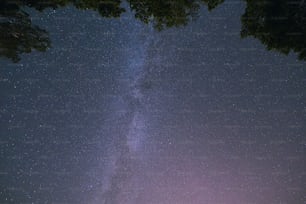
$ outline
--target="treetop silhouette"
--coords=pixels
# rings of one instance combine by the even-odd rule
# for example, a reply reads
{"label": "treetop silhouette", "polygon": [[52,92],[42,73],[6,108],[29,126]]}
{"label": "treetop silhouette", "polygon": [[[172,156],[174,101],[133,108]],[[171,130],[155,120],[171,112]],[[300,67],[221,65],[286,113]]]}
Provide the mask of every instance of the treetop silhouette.
{"label": "treetop silhouette", "polygon": [[306,60],[306,1],[286,0],[255,0],[257,1],[250,0],[246,0],[247,4],[246,10],[241,19],[242,21],[241,37],[244,38],[250,36],[252,36],[258,39],[265,45],[268,50],[275,50],[285,54],[287,54],[292,51],[298,54],[299,59]]}
{"label": "treetop silhouette", "polygon": [[[122,0],[16,0],[5,0],[0,2],[0,56],[8,58],[15,62],[19,62],[21,53],[28,53],[33,50],[46,51],[51,45],[47,32],[39,27],[32,24],[30,17],[25,8],[31,8],[43,12],[46,8],[56,9],[70,5],[82,10],[90,10],[97,11],[102,17],[113,18],[119,18],[127,9],[122,7]],[[297,1],[295,0],[244,0],[246,3],[246,8],[241,20],[242,23],[241,36],[243,38],[251,36],[258,39],[266,46],[268,50],[275,50],[287,54],[292,51],[298,53],[299,59],[306,60],[306,4],[304,0]],[[160,30],[172,27],[184,26],[197,17],[202,4],[206,6],[208,10],[213,10],[225,0],[126,0],[127,4],[134,13],[135,18],[147,24],[152,23],[155,29]]]}

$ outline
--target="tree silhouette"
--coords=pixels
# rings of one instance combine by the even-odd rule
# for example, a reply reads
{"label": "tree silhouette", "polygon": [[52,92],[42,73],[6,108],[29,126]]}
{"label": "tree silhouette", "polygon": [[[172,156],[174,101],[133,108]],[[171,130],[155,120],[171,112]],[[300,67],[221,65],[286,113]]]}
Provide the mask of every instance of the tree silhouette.
{"label": "tree silhouette", "polygon": [[198,12],[200,8],[201,4],[205,3],[210,11],[225,0],[126,0],[130,3],[130,7],[135,13],[135,17],[143,22],[148,23],[152,23],[157,30],[162,30],[166,28],[173,27],[178,27],[186,24],[197,17]]}
{"label": "tree silhouette", "polygon": [[98,11],[101,16],[104,17],[120,17],[120,16],[125,10],[124,8],[120,7],[121,1],[121,0],[104,1],[94,0],[88,1],[90,0],[85,0],[81,1],[72,1],[76,8],[81,9],[88,9],[96,11]]}
{"label": "tree silhouette", "polygon": [[10,59],[14,62],[18,62],[20,59],[19,55],[23,53],[28,53],[35,49],[39,51],[45,51],[50,45],[50,41],[48,37],[48,33],[44,30],[32,25],[28,14],[19,9],[18,5],[12,4],[1,4],[0,14],[1,18],[0,25],[0,56],[4,56]]}
{"label": "tree silhouette", "polygon": [[246,0],[247,4],[246,10],[241,19],[242,21],[241,37],[244,38],[248,36],[252,36],[260,40],[265,45],[268,50],[276,50],[287,55],[291,51],[296,52],[300,60],[306,60],[306,2],[303,0],[298,1],[296,0]]}
{"label": "tree silhouette", "polygon": [[135,17],[146,23],[152,22],[156,29],[161,30],[167,27],[177,27],[182,25],[186,25],[195,15],[200,7],[199,2],[194,0],[179,0],[175,1],[159,0],[127,0],[130,4],[131,9],[135,12]]}
{"label": "tree silhouette", "polygon": [[[28,7],[39,11],[43,11],[48,8],[56,9],[70,5],[82,10],[92,10],[96,11],[103,17],[113,18],[118,17],[126,11],[121,5],[121,0],[16,0],[2,0],[0,3],[0,55],[9,58],[15,62],[18,62],[22,53],[27,53],[33,50],[44,51],[50,47],[50,40],[46,31],[32,24],[29,14],[24,9]],[[266,46],[268,50],[275,50],[287,54],[291,51],[296,52],[300,59],[306,60],[306,0],[244,0],[247,4],[245,12],[241,19],[242,23],[241,36],[243,38],[250,36],[257,38]],[[197,17],[201,5],[205,5],[211,11],[225,0],[126,0],[130,8],[134,13],[136,18],[145,23],[152,24],[158,30],[173,27],[184,26]]]}
{"label": "tree silhouette", "polygon": [[211,10],[215,8],[220,4],[224,2],[224,0],[202,0],[202,1],[208,8],[208,10]]}
{"label": "tree silhouette", "polygon": [[[0,24],[0,55],[9,58],[15,62],[20,61],[20,54],[30,52],[34,49],[40,51],[46,51],[50,46],[50,40],[46,31],[36,26],[32,25],[29,15],[25,10],[26,7],[32,8],[39,11],[43,11],[48,8],[55,9],[69,5],[72,5],[79,9],[86,10],[88,9],[96,11],[103,17],[119,17],[126,10],[121,7],[121,0],[39,0],[2,0],[0,3],[0,15],[1,19]],[[156,29],[161,30],[167,27],[176,27],[184,25],[197,16],[197,13],[200,7],[200,3],[204,2],[211,9],[224,0],[174,0],[170,1],[164,0],[126,0],[130,5],[131,10],[135,12],[135,17],[145,23],[152,23]]]}
{"label": "tree silhouette", "polygon": [[55,0],[13,0],[0,1],[0,56],[8,58],[15,62],[19,62],[21,54],[31,52],[32,50],[45,51],[50,47],[51,43],[47,32],[39,27],[32,24],[29,14],[25,10],[26,7],[32,8],[39,11],[42,11],[48,8],[55,9],[69,5],[73,5],[77,8],[86,10],[88,9],[96,11],[103,17],[119,17],[125,10],[120,7],[121,0],[104,1],[96,0]]}

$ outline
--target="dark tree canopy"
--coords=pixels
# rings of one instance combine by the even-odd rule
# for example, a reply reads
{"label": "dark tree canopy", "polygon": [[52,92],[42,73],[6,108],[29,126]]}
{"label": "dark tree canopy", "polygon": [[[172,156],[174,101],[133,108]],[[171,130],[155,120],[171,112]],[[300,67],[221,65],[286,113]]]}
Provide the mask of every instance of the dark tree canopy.
{"label": "dark tree canopy", "polygon": [[215,8],[220,4],[224,2],[224,0],[203,0],[201,1],[205,3],[204,4],[208,7],[208,10],[211,10]]}
{"label": "dark tree canopy", "polygon": [[1,15],[0,28],[0,55],[8,58],[17,63],[20,59],[19,55],[23,53],[28,53],[35,49],[39,51],[44,51],[50,46],[50,42],[48,34],[45,30],[41,29],[37,26],[32,25],[28,14],[25,12],[19,9],[17,5],[13,4],[1,4],[0,17]]}
{"label": "dark tree canopy", "polygon": [[[45,51],[50,45],[50,40],[46,31],[32,24],[29,15],[24,9],[28,7],[39,11],[43,11],[48,8],[56,9],[70,5],[83,10],[91,10],[96,11],[103,17],[113,18],[118,17],[126,11],[122,6],[122,0],[1,0],[0,5],[0,55],[9,58],[15,62],[19,61],[20,54],[30,52],[34,49],[40,51]],[[286,54],[292,51],[297,53],[300,59],[306,60],[306,5],[305,0],[245,0],[247,5],[245,12],[241,18],[242,24],[241,37],[253,36],[265,44],[268,50],[276,50]],[[201,5],[205,5],[211,11],[225,0],[126,0],[127,4],[134,13],[136,18],[145,23],[151,23],[158,31],[170,27],[176,27],[185,25],[197,17]]]}
{"label": "dark tree canopy", "polygon": [[135,18],[139,19],[143,22],[147,23],[151,22],[157,30],[161,30],[165,28],[172,27],[176,27],[180,26],[185,25],[192,20],[196,18],[200,7],[204,2],[207,6],[210,11],[225,0],[127,0],[130,5],[130,7],[135,13]]}
{"label": "dark tree canopy", "polygon": [[[50,45],[48,34],[45,30],[33,25],[25,9],[26,7],[36,9],[34,10],[43,11],[48,8],[56,9],[60,7],[71,5],[79,9],[87,10],[87,9],[96,11],[103,17],[119,17],[125,10],[121,4],[121,0],[5,0],[0,2],[0,15],[1,19],[0,24],[0,55],[9,58],[15,62],[20,60],[19,54],[31,52],[34,49],[40,51],[45,51]],[[214,8],[217,4],[222,2],[223,0],[167,0],[126,0],[133,12],[135,12],[135,17],[145,23],[152,23],[156,29],[161,30],[167,27],[175,27],[185,25],[196,16],[202,2],[204,2],[208,7],[210,9]]]}
{"label": "dark tree canopy", "polygon": [[276,50],[287,55],[291,51],[296,52],[300,60],[306,60],[306,2],[303,0],[255,0],[257,1],[250,0],[246,0],[247,4],[246,10],[242,17],[242,24],[241,37],[243,38],[248,36],[252,36],[258,39],[266,46],[268,50]]}
{"label": "dark tree canopy", "polygon": [[32,8],[39,11],[42,11],[48,8],[55,9],[69,5],[73,5],[79,9],[90,9],[99,12],[102,17],[119,17],[125,10],[120,7],[121,0],[104,1],[94,0],[22,0],[7,0],[0,2],[0,56],[9,58],[14,62],[19,62],[21,53],[28,53],[35,49],[38,51],[46,51],[51,45],[48,34],[46,31],[32,24],[29,14],[25,10],[25,8]]}
{"label": "dark tree canopy", "polygon": [[88,9],[92,10],[97,11],[104,17],[119,17],[121,13],[125,11],[124,9],[120,7],[121,1],[122,0],[3,0],[8,4],[14,4],[19,7],[28,7],[33,8],[39,11],[43,11],[45,9],[49,8],[56,9],[60,7],[69,6],[67,5],[72,5],[79,9]]}
{"label": "dark tree canopy", "polygon": [[135,13],[135,17],[146,23],[152,22],[155,28],[161,30],[167,27],[175,27],[185,25],[195,16],[198,11],[200,7],[199,2],[194,0],[179,0],[175,1],[167,0],[128,0],[131,8]]}

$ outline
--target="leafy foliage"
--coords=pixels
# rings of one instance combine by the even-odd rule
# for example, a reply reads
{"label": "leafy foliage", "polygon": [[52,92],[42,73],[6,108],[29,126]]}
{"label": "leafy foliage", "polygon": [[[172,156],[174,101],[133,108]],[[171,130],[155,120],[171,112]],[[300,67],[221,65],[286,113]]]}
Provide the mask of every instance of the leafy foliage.
{"label": "leafy foliage", "polygon": [[48,37],[48,33],[42,29],[37,26],[33,26],[29,17],[27,13],[19,9],[17,5],[11,4],[2,4],[0,12],[1,19],[0,24],[0,56],[4,56],[10,59],[15,62],[18,62],[20,59],[19,55],[23,53],[28,53],[35,49],[39,51],[45,51],[50,45],[50,41]]}
{"label": "leafy foliage", "polygon": [[[29,16],[25,10],[26,7],[32,8],[39,11],[43,11],[48,8],[56,9],[70,5],[83,10],[93,10],[98,12],[103,17],[113,18],[120,17],[125,11],[120,0],[24,0],[2,0],[0,3],[0,55],[9,58],[15,62],[19,61],[20,54],[31,52],[32,50],[45,51],[50,47],[50,40],[46,31],[32,24]],[[306,0],[244,0],[247,4],[245,12],[241,19],[242,23],[241,36],[243,38],[250,36],[257,38],[266,46],[268,50],[275,50],[287,54],[292,51],[297,53],[300,59],[306,60]],[[184,26],[197,17],[201,5],[206,5],[209,11],[215,8],[225,0],[126,0],[129,6],[134,13],[136,18],[145,23],[152,24],[158,30],[162,30],[166,28],[173,27]]]}
{"label": "leafy foliage", "polygon": [[241,37],[244,38],[248,36],[252,36],[258,39],[266,46],[268,50],[276,50],[287,55],[291,51],[296,52],[301,60],[306,60],[306,1],[286,0],[259,0],[255,1],[251,0],[247,0],[247,6],[245,12],[241,18],[242,24]]}
{"label": "leafy foliage", "polygon": [[195,15],[198,11],[200,7],[199,1],[191,0],[179,0],[175,1],[159,0],[127,0],[130,4],[131,9],[135,12],[135,17],[146,23],[152,22],[155,28],[161,30],[167,27],[175,27],[187,24]]}
{"label": "leafy foliage", "polygon": [[[38,0],[4,0],[0,2],[0,15],[1,19],[0,24],[0,55],[9,58],[15,62],[20,60],[20,54],[30,52],[34,49],[40,51],[45,51],[50,45],[48,34],[45,30],[33,25],[28,14],[25,10],[26,7],[41,11],[50,8],[55,9],[69,5],[72,5],[79,9],[86,10],[88,9],[96,11],[103,17],[119,17],[126,10],[121,7],[121,0]],[[131,8],[135,13],[135,17],[145,23],[152,23],[156,29],[161,30],[167,27],[178,27],[186,24],[195,17],[200,7],[201,0],[174,0],[170,1],[164,0],[127,0]],[[224,0],[202,0],[207,4],[210,9],[215,7],[217,4],[222,2]]]}

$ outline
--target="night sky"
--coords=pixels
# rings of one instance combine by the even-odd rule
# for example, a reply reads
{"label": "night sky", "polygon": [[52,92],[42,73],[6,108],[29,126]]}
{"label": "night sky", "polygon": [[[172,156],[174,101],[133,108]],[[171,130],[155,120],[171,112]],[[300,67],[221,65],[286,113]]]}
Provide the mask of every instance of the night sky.
{"label": "night sky", "polygon": [[0,158],[0,203],[139,204],[306,204],[306,62],[297,60],[296,54],[283,55],[266,49],[258,40],[251,38],[241,40],[240,35],[241,24],[240,19],[245,7],[243,2],[225,3],[210,12],[203,6],[198,19],[184,27],[170,28],[160,32],[134,18],[132,12],[127,12],[119,19],[103,18],[93,11],[81,11],[71,7],[41,12],[30,10],[32,21],[49,32],[52,45],[46,52],[34,52],[22,55],[20,62],[14,63],[6,59],[0,59]]}

